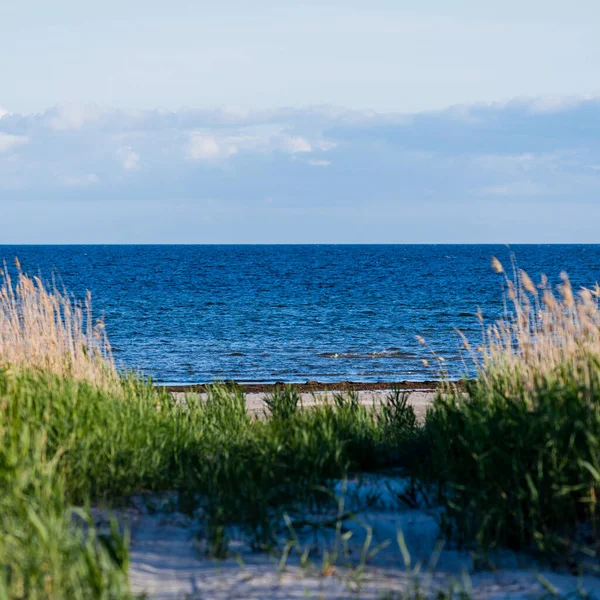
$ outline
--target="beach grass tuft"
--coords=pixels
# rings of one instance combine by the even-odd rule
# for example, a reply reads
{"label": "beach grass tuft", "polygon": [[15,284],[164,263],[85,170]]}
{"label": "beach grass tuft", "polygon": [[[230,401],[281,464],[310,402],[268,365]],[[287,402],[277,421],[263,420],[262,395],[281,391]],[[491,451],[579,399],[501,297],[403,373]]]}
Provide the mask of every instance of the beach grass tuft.
{"label": "beach grass tuft", "polygon": [[477,375],[476,380],[466,381],[466,394],[451,390],[439,395],[428,415],[423,433],[428,459],[422,473],[434,485],[445,508],[444,518],[448,533],[462,542],[477,542],[480,547],[487,549],[503,546],[540,552],[562,560],[597,552],[600,481],[600,317],[598,288],[574,291],[566,274],[561,274],[562,283],[552,291],[545,276],[537,287],[527,274],[513,266],[514,277],[509,277],[496,259],[492,267],[502,278],[505,295],[505,313],[503,319],[483,327],[481,345],[471,353]]}
{"label": "beach grass tuft", "polygon": [[60,291],[55,282],[48,286],[38,277],[32,277],[21,271],[20,262],[16,260],[17,274],[14,280],[5,264],[0,271],[2,282],[0,289],[0,361],[5,365],[48,371],[61,376],[82,379],[102,385],[113,383],[118,377],[107,336],[102,321],[93,319],[91,297],[89,292],[83,302],[78,302],[65,291]]}

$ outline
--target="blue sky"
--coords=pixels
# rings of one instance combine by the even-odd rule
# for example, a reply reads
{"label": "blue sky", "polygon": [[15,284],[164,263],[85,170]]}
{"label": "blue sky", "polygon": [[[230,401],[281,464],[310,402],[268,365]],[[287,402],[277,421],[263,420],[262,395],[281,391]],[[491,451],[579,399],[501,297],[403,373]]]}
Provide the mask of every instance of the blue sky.
{"label": "blue sky", "polygon": [[600,81],[597,75],[600,62],[600,5],[590,1],[563,2],[385,1],[274,2],[110,1],[94,4],[61,0],[52,3],[26,0],[0,7],[0,197],[4,243],[96,243],[426,242],[600,242]]}

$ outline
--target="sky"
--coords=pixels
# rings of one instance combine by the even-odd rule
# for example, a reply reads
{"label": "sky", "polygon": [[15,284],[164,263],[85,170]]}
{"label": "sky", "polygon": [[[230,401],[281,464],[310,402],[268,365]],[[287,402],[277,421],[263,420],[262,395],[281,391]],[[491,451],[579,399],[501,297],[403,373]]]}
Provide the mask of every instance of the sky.
{"label": "sky", "polygon": [[596,0],[499,2],[429,0],[205,1],[106,0],[96,4],[68,0],[25,0],[0,4],[0,202],[3,243],[590,243],[599,242],[600,193],[600,5]]}

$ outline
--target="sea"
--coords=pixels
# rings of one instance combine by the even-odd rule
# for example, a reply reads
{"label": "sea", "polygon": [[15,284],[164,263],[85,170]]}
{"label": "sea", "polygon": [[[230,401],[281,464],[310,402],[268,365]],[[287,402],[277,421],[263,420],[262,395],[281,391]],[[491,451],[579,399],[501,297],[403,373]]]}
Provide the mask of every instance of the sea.
{"label": "sea", "polygon": [[[485,319],[492,322],[503,314],[503,277],[493,272],[489,263],[494,255],[509,269],[513,253],[517,262],[536,282],[544,272],[553,286],[560,283],[560,271],[566,271],[575,287],[592,286],[600,280],[600,245],[366,245],[95,245],[0,246],[0,256],[12,271],[17,256],[24,271],[48,281],[54,278],[78,299],[91,291],[95,315],[103,318],[119,369],[139,372],[162,384],[187,384],[230,380],[261,383],[321,381],[394,382],[438,379],[441,371],[432,353],[443,358],[448,377],[459,378],[471,372],[472,364],[461,348],[459,330],[474,343],[481,339],[481,327],[475,315],[479,307]],[[417,336],[424,338],[426,345],[419,344]]]}

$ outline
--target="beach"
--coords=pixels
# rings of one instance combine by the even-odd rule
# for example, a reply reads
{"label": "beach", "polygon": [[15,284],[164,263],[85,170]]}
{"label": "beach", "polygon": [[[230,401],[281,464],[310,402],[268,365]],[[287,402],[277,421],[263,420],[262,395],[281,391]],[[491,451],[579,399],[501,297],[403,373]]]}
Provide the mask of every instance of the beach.
{"label": "beach", "polygon": [[[403,485],[396,478],[357,476],[349,482],[339,482],[336,489],[339,494],[346,487],[346,509],[356,511],[343,524],[343,533],[353,533],[344,555],[334,529],[325,528],[316,535],[310,528],[295,531],[297,546],[284,561],[281,552],[271,555],[254,551],[241,533],[232,532],[230,555],[221,561],[205,556],[202,540],[205,533],[198,519],[167,510],[149,512],[142,498],[137,498],[130,509],[121,513],[121,520],[131,528],[130,564],[129,575],[133,592],[147,594],[153,600],[207,599],[216,600],[284,600],[298,598],[317,598],[321,600],[380,600],[384,598],[405,598],[419,590],[424,599],[452,589],[469,591],[469,598],[501,600],[512,598],[531,600],[545,598],[549,588],[561,597],[570,597],[582,590],[596,598],[600,592],[600,583],[596,575],[577,576],[565,570],[554,570],[526,555],[507,551],[494,552],[490,556],[492,567],[482,568],[474,553],[451,544],[441,547],[439,543],[441,533],[434,509],[399,509],[392,495]],[[412,558],[408,567],[397,540],[399,530],[403,534],[405,546]],[[283,548],[292,536],[283,525],[280,538]],[[326,553],[337,551],[339,555],[332,566],[327,563]],[[376,495],[378,500],[366,510],[364,499]],[[312,547],[309,560],[303,563],[300,553]],[[360,560],[365,548],[374,555],[365,562]]]}
{"label": "beach", "polygon": [[[370,408],[379,406],[387,401],[392,390],[401,390],[407,397],[409,405],[413,408],[418,419],[423,422],[427,410],[432,404],[436,394],[441,387],[440,382],[409,382],[405,381],[392,384],[378,383],[368,385],[354,382],[346,382],[323,384],[317,382],[302,384],[292,384],[293,388],[298,390],[300,406],[305,409],[333,402],[334,396],[338,394],[345,394],[349,392],[355,394],[360,404]],[[261,416],[268,414],[268,408],[264,400],[279,386],[275,384],[265,385],[239,385],[245,394],[247,411],[252,415]],[[206,386],[164,386],[178,402],[184,402],[190,394],[206,399]]]}
{"label": "beach", "polygon": [[[310,529],[295,531],[301,550],[312,546],[309,562],[303,563],[295,548],[284,562],[281,554],[271,555],[254,552],[241,533],[232,532],[231,553],[222,561],[205,556],[201,540],[205,534],[198,520],[166,510],[150,513],[140,497],[121,518],[131,526],[131,563],[129,573],[133,592],[148,594],[154,600],[177,600],[184,598],[222,600],[282,600],[290,598],[318,598],[324,600],[380,600],[385,597],[401,598],[418,588],[425,598],[452,588],[469,590],[471,598],[502,600],[509,597],[532,600],[544,597],[549,583],[562,598],[583,589],[594,597],[600,592],[600,582],[594,574],[579,577],[564,571],[552,570],[526,555],[507,551],[494,552],[490,556],[494,568],[482,569],[474,554],[455,545],[439,546],[440,530],[434,509],[399,509],[393,494],[401,489],[403,483],[394,478],[366,475],[335,486],[339,494],[345,485],[346,509],[354,511],[352,517],[344,521],[343,533],[353,532],[346,555],[342,556],[342,546],[333,529],[323,529],[317,535]],[[397,541],[400,530],[411,558],[411,564],[408,568]],[[324,553],[337,550],[340,555],[333,565],[328,565]],[[366,541],[373,556],[365,563],[360,562]],[[365,510],[365,497],[377,495],[377,501]],[[290,539],[290,532],[282,527],[281,535],[282,545]],[[367,540],[367,530],[372,537],[370,545]]]}
{"label": "beach", "polygon": [[[594,597],[600,593],[600,580],[592,573],[580,577],[564,569],[552,569],[527,553],[501,549],[491,552],[482,562],[473,551],[451,542],[440,543],[444,536],[440,526],[440,507],[423,495],[410,507],[401,499],[413,483],[399,471],[387,473],[352,473],[347,480],[332,482],[332,490],[344,507],[339,530],[350,537],[344,549],[335,529],[328,527],[302,527],[292,531],[282,522],[279,526],[279,550],[274,554],[256,553],[240,528],[231,527],[228,556],[219,561],[207,556],[201,514],[190,517],[172,510],[158,508],[173,505],[169,496],[135,498],[130,508],[118,514],[131,532],[131,561],[129,573],[132,590],[158,600],[176,600],[180,598],[210,598],[216,600],[279,600],[310,597],[325,600],[400,598],[419,592],[424,598],[447,593],[449,589],[468,592],[469,598],[502,599],[506,598],[539,599],[549,591],[565,598],[582,590]],[[307,410],[330,403],[337,394],[353,393],[361,405],[376,409],[388,401],[392,390],[402,390],[421,424],[442,386],[440,382],[375,383],[367,386],[354,382],[292,384],[299,393],[300,407]],[[244,392],[248,414],[260,418],[270,417],[266,400],[281,384],[237,384]],[[207,386],[172,386],[167,388],[178,403],[185,404],[190,397],[206,401]],[[314,523],[336,517],[336,512],[313,513],[307,508],[303,518]],[[308,562],[301,559],[302,550],[311,548]],[[284,557],[282,549],[294,541],[291,552]],[[333,565],[327,562],[327,555],[336,554]],[[462,382],[454,383],[462,390]]]}

